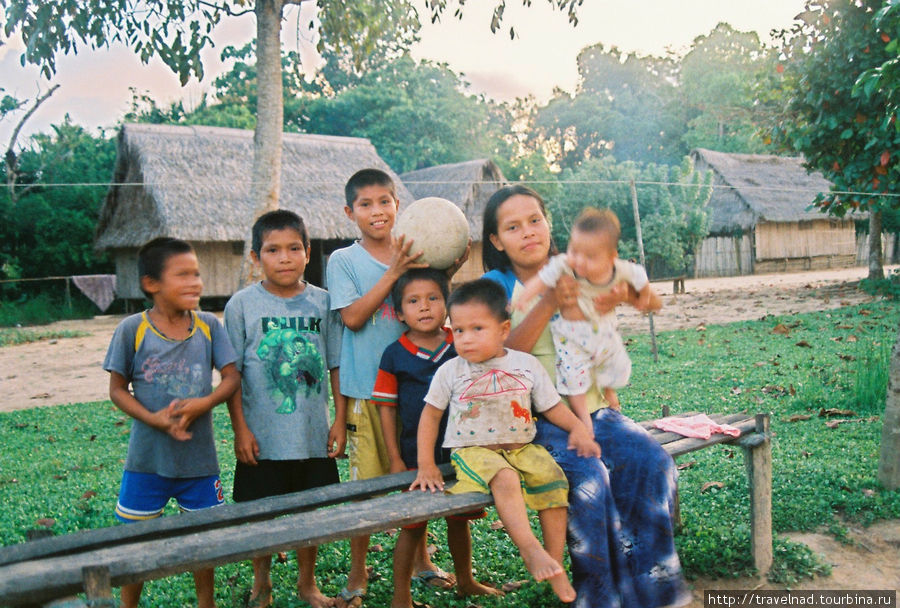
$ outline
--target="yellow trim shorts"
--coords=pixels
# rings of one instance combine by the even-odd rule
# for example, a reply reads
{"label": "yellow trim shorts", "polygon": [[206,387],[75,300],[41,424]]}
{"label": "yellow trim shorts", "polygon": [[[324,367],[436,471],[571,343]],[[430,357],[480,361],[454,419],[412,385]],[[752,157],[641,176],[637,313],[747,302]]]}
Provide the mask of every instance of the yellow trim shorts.
{"label": "yellow trim shorts", "polygon": [[463,447],[454,451],[451,458],[457,477],[457,483],[446,491],[453,494],[468,492],[490,493],[490,482],[501,469],[512,469],[518,473],[521,483],[526,506],[537,511],[551,508],[568,506],[568,483],[563,471],[544,447],[534,444],[528,444],[514,450],[490,449],[478,446]]}
{"label": "yellow trim shorts", "polygon": [[384,440],[378,408],[374,401],[365,399],[347,398],[347,451],[349,459],[350,480],[359,480],[368,479],[388,474],[390,470],[389,460]]}

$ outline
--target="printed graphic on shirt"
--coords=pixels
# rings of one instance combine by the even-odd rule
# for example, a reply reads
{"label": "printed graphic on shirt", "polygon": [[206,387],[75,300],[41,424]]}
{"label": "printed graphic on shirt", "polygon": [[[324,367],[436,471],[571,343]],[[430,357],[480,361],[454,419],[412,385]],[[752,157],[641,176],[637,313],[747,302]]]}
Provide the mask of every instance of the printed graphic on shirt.
{"label": "printed graphic on shirt", "polygon": [[267,374],[274,401],[280,404],[275,413],[290,414],[296,410],[296,396],[301,392],[306,399],[322,391],[325,365],[321,354],[316,344],[305,337],[303,333],[320,333],[321,318],[306,317],[284,318],[263,318],[265,335],[256,351]]}
{"label": "printed graphic on shirt", "polygon": [[163,360],[158,357],[152,356],[146,359],[140,367],[145,381],[155,384],[164,388],[165,392],[175,398],[182,399],[201,396],[205,385],[203,368],[199,363],[189,364],[183,359],[174,361],[170,360]]}
{"label": "printed graphic on shirt", "polygon": [[[468,404],[459,413],[456,421],[458,425],[466,421],[473,421],[481,417],[483,406],[489,411],[498,412],[493,416],[494,420],[487,420],[486,423],[494,422],[505,419],[509,421],[509,430],[514,431],[518,429],[514,419],[521,419],[526,426],[532,421],[530,411],[526,408],[522,407],[521,402],[527,402],[529,389],[521,379],[506,371],[493,369],[471,381],[458,400],[463,404]],[[487,432],[494,432],[494,427],[490,426]],[[504,411],[511,412],[511,415],[502,413]]]}

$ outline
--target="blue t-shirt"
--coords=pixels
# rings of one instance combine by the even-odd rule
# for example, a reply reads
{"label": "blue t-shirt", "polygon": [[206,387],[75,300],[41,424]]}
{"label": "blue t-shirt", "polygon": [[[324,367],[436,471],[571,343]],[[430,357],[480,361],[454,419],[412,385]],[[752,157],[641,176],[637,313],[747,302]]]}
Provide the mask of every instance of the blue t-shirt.
{"label": "blue t-shirt", "polygon": [[[153,325],[147,313],[143,312],[126,318],[116,327],[102,369],[120,374],[130,382],[135,398],[152,413],[166,408],[173,400],[205,396],[212,392],[212,368],[221,369],[236,360],[230,341],[221,324],[212,313],[194,312],[189,336],[183,340],[174,340],[167,337]],[[211,410],[197,418],[188,429],[193,434],[189,440],[180,441],[133,418],[125,467],[126,471],[157,474],[164,477],[183,478],[213,475],[219,473],[213,434]]]}
{"label": "blue t-shirt", "polygon": [[[371,399],[381,355],[385,348],[397,339],[407,328],[399,319],[389,295],[364,326],[356,331],[344,327],[341,347],[340,372],[341,393],[348,397],[359,399]],[[358,242],[347,247],[337,250],[330,255],[326,272],[326,280],[332,310],[339,310],[348,306],[370,291],[389,267],[372,257]]]}
{"label": "blue t-shirt", "polygon": [[[373,393],[372,400],[380,405],[396,406],[400,432],[398,440],[402,459],[408,468],[417,468],[417,433],[419,420],[425,404],[424,398],[435,373],[442,364],[456,356],[451,331],[445,327],[446,340],[433,352],[416,345],[404,334],[386,348],[382,356]],[[435,463],[449,462],[449,450],[441,448],[447,421],[446,412],[441,421],[437,440],[435,444]]]}
{"label": "blue t-shirt", "polygon": [[291,298],[278,297],[267,290],[260,283],[256,283],[234,294],[225,307],[225,327],[237,354],[236,364],[242,375],[242,407],[247,424],[257,441],[260,451],[259,458],[269,460],[296,460],[327,457],[329,376],[328,370],[339,366],[342,326],[338,312],[330,310],[328,293],[323,289],[307,284],[301,293]]}

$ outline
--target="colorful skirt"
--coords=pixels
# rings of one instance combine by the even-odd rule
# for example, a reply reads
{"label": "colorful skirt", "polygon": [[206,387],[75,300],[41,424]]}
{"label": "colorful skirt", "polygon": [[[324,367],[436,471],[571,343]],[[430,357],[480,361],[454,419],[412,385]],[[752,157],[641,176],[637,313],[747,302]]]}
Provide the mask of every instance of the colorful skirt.
{"label": "colorful skirt", "polygon": [[591,458],[581,458],[567,448],[568,433],[543,419],[538,420],[535,442],[544,446],[565,472],[570,484],[568,519],[568,544],[572,566],[573,584],[578,595],[574,605],[578,608],[654,608],[684,604],[691,599],[683,579],[673,537],[673,515],[677,477],[674,461],[644,429],[615,410],[601,409],[593,415],[595,437],[602,449],[601,461]]}

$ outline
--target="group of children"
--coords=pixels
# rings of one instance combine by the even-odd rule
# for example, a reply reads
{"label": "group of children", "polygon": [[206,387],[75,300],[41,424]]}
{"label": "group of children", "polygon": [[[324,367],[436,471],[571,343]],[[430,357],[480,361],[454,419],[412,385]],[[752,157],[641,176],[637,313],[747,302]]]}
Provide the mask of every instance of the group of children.
{"label": "group of children", "polygon": [[[197,311],[202,287],[196,255],[186,242],[167,238],[154,239],[139,251],[140,286],[154,306],[123,321],[117,328],[105,360],[112,402],[134,419],[116,514],[125,523],[158,517],[171,497],[182,510],[204,509],[224,503],[212,433],[211,408],[226,401],[233,429],[236,459],[233,499],[242,502],[339,482],[335,458],[347,450],[351,479],[364,479],[399,471],[418,470],[410,490],[444,490],[438,463],[453,462],[458,481],[448,492],[492,492],[499,516],[535,580],[548,580],[561,600],[576,598],[562,565],[565,542],[568,484],[562,471],[545,449],[533,443],[536,413],[570,433],[570,447],[583,457],[600,457],[600,450],[577,402],[591,367],[605,366],[609,353],[587,339],[575,373],[561,374],[556,387],[534,356],[503,347],[511,326],[505,290],[487,278],[467,283],[449,293],[449,273],[418,264],[416,244],[391,235],[399,204],[391,178],[381,170],[367,169],[355,173],[346,184],[346,215],[359,226],[360,240],[332,254],[326,270],[327,292],[302,280],[309,257],[309,237],[302,219],[288,210],[261,215],[252,228],[252,260],[262,268],[265,279],[236,293],[225,306],[225,329],[213,315]],[[469,521],[484,515],[478,512],[447,518],[448,541],[456,576],[437,569],[426,550],[425,523],[402,528],[394,549],[392,608],[421,606],[411,598],[411,580],[417,579],[467,595],[499,595],[503,592],[474,580]],[[361,606],[367,587],[368,536],[351,539],[351,562],[346,585],[335,599],[324,596],[315,582],[316,547],[298,549],[298,596],[313,606]],[[575,226],[588,255],[573,246],[554,272],[572,271],[596,285],[621,280],[626,273],[614,263],[618,224],[612,237],[591,218]],[[253,559],[254,578],[249,606],[269,606],[272,600],[271,555]],[[199,607],[213,606],[213,570],[194,572]],[[600,325],[587,310],[563,309],[565,321],[595,335]],[[590,266],[592,240],[613,253],[607,267]],[[562,359],[570,359],[568,343],[580,332],[553,330]],[[137,606],[141,583],[122,587],[122,606]],[[543,546],[531,531],[526,506],[538,511],[544,539]],[[646,275],[629,281],[644,295]],[[221,384],[212,389],[212,367],[221,371]],[[334,397],[334,421],[328,421],[328,393]],[[570,395],[571,409],[561,402],[557,388]],[[545,287],[529,284],[529,295],[537,295]],[[600,386],[621,386],[622,369],[615,382]]]}

